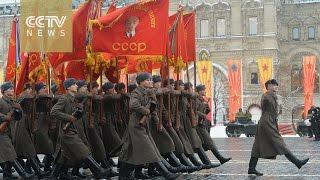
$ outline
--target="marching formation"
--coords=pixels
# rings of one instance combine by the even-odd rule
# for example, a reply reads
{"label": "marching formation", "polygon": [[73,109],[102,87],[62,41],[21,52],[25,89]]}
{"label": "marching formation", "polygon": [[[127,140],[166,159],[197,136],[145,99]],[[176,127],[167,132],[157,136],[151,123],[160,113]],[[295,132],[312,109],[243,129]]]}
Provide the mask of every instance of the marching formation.
{"label": "marching formation", "polygon": [[[12,166],[18,174],[25,179],[37,177],[38,178],[65,179],[86,178],[88,168],[94,177],[98,179],[119,176],[119,179],[147,179],[157,176],[162,176],[166,179],[176,179],[182,173],[190,173],[204,169],[214,168],[227,162],[232,158],[225,158],[219,152],[207,129],[207,115],[210,111],[209,105],[204,98],[205,92],[205,85],[197,85],[194,92],[192,83],[169,79],[164,80],[158,75],[152,76],[148,73],[139,73],[136,79],[137,84],[128,85],[127,90],[124,83],[114,84],[106,81],[100,88],[98,83],[70,78],[62,82],[67,94],[57,94],[57,86],[51,86],[51,95],[47,90],[47,85],[41,82],[34,85],[25,84],[23,92],[16,99],[12,82],[6,82],[1,85],[0,114],[0,162],[4,178],[12,179],[16,178],[12,172]],[[220,161],[220,165],[211,163],[206,151],[212,154]],[[38,158],[39,153],[45,156],[42,162]],[[113,157],[118,157],[118,165],[113,161]],[[113,166],[119,167],[119,173],[113,170]],[[78,171],[81,167],[85,171]],[[86,176],[83,172],[87,172]]]}

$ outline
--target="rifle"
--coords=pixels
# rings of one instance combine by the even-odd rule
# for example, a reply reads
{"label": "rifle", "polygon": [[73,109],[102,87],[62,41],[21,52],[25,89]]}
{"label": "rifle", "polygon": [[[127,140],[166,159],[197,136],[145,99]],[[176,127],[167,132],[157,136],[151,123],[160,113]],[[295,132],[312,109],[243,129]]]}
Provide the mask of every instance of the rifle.
{"label": "rifle", "polygon": [[[1,123],[0,126],[0,134],[3,134],[6,130],[9,124],[9,121],[5,121]],[[12,119],[13,111],[11,111],[6,115],[8,116],[9,114],[9,118]]]}
{"label": "rifle", "polygon": [[197,122],[196,116],[195,115],[193,103],[192,94],[191,95],[190,99],[189,97],[190,109],[190,114],[192,127],[196,127],[198,123]]}
{"label": "rifle", "polygon": [[158,131],[161,131],[161,127],[163,126],[162,118],[163,104],[163,93],[161,93],[159,97],[159,101],[160,105],[159,110],[159,119],[158,128],[157,126]]}
{"label": "rifle", "polygon": [[181,127],[181,123],[179,109],[179,101],[180,97],[181,96],[177,95],[176,100],[176,126],[175,127],[178,132],[180,128]]}
{"label": "rifle", "polygon": [[[78,107],[76,107],[76,109],[72,114],[72,116],[76,117],[77,119],[80,117],[77,118],[76,116],[81,116],[79,114],[80,112],[82,117],[82,110],[84,110]],[[65,126],[63,127],[63,131],[67,131],[70,126],[72,122],[68,121],[70,122],[67,122]],[[77,104],[82,104],[88,99],[84,98],[81,102],[77,102]],[[92,101],[92,98],[91,99]]]}
{"label": "rifle", "polygon": [[171,112],[171,93],[169,90],[168,95],[168,126],[171,127],[172,127]]}

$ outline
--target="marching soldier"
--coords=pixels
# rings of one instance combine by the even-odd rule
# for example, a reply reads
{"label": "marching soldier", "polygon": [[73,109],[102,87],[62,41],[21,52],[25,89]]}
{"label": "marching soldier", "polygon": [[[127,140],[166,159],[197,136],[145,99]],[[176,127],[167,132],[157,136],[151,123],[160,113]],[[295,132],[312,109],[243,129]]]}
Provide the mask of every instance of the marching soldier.
{"label": "marching soldier", "polygon": [[[59,132],[58,128],[59,126],[56,119],[52,117],[50,117],[49,135],[50,138],[53,144],[54,150],[56,150],[56,145],[58,137]],[[61,94],[58,94],[58,86],[54,83],[52,83],[51,86],[51,91],[53,98],[51,102],[51,107],[57,103],[59,98],[61,97]]]}
{"label": "marching soldier", "polygon": [[16,160],[17,156],[14,148],[12,144],[12,130],[14,124],[14,120],[20,120],[22,116],[22,110],[20,105],[14,101],[14,95],[13,84],[10,82],[6,82],[1,85],[1,92],[3,96],[0,99],[0,163],[3,169],[3,177],[6,179],[17,179],[17,177],[12,175],[11,168],[13,166],[20,176],[27,179],[32,178],[32,175],[26,173],[24,169],[18,161]]}
{"label": "marching soldier", "polygon": [[32,173],[32,168],[36,174],[40,179],[44,177],[47,173],[44,173],[40,168],[39,161],[38,163],[36,149],[34,145],[33,135],[35,122],[34,121],[35,115],[34,111],[35,103],[34,104],[35,97],[32,91],[32,86],[27,82],[24,86],[24,91],[20,95],[17,101],[22,108],[23,112],[23,117],[21,121],[16,122],[15,137],[15,141],[14,141],[16,153],[20,160],[21,165],[24,162],[23,159],[27,159],[25,165],[25,169],[27,173]]}
{"label": "marching soldier", "polygon": [[117,94],[121,95],[120,99],[117,101],[116,102],[117,115],[118,123],[118,133],[120,137],[121,138],[122,138],[127,126],[129,119],[129,103],[130,97],[128,93],[126,93],[126,87],[124,83],[119,83],[115,85],[115,90]]}
{"label": "marching soldier", "polygon": [[118,120],[116,115],[117,115],[116,103],[121,97],[121,95],[117,94],[114,93],[114,86],[115,85],[110,82],[106,82],[102,87],[103,90],[105,94],[104,93],[103,102],[104,100],[103,106],[104,104],[103,110],[105,114],[106,122],[102,127],[102,137],[107,155],[110,157],[113,157],[118,155],[121,145],[121,140],[118,133],[117,133],[115,125],[117,125]]}
{"label": "marching soldier", "polygon": [[123,144],[119,158],[120,163],[120,171],[119,178],[120,180],[130,178],[130,174],[137,165],[149,164],[149,166],[156,167],[159,172],[167,179],[176,179],[179,175],[170,173],[161,161],[161,156],[154,142],[149,130],[148,123],[150,118],[156,115],[156,101],[154,93],[150,88],[152,88],[152,81],[150,73],[142,73],[137,76],[136,80],[139,86],[131,93],[130,103],[130,107],[131,111],[130,118],[127,130],[123,138]]}
{"label": "marching soldier", "polygon": [[35,84],[36,97],[35,102],[35,114],[34,135],[34,141],[35,147],[37,154],[44,154],[45,156],[43,161],[44,163],[44,170],[46,171],[50,171],[51,169],[51,165],[54,159],[53,155],[54,151],[53,144],[50,138],[48,133],[49,131],[50,120],[50,116],[51,104],[52,96],[47,93],[46,84],[42,83],[44,82],[40,82]]}
{"label": "marching soldier", "polygon": [[[152,118],[150,122],[150,131],[160,153],[164,158],[162,162],[165,164],[169,171],[176,173],[177,172],[185,172],[190,171],[187,167],[181,164],[178,159],[173,152],[175,151],[175,147],[174,143],[169,134],[165,128],[163,128],[163,119],[162,115],[164,111],[163,98],[163,88],[161,88],[161,82],[162,80],[160,76],[154,74],[153,78],[153,82],[154,86],[153,91],[154,89],[157,99],[157,118]],[[170,160],[174,167],[171,166],[165,159],[168,159]]]}
{"label": "marching soldier", "polygon": [[[208,169],[216,167],[220,165],[212,164],[210,160],[204,151],[203,147],[202,146],[202,142],[197,132],[196,128],[198,124],[197,113],[197,108],[198,104],[196,102],[196,96],[193,91],[193,85],[190,83],[185,83],[184,86],[184,93],[183,97],[184,101],[187,105],[187,111],[185,112],[186,116],[185,115],[186,118],[185,129],[188,137],[194,150],[199,156],[203,164],[204,168]],[[191,156],[190,160],[195,164],[196,164],[200,165],[198,161],[193,157],[195,156]]]}
{"label": "marching soldier", "polygon": [[[201,170],[203,168],[202,164],[199,163],[194,156],[194,152],[188,147],[188,143],[186,140],[183,145],[183,143],[180,138],[176,131],[173,127],[173,125],[177,125],[176,123],[172,123],[172,119],[176,120],[175,119],[175,114],[179,113],[181,113],[176,111],[179,110],[175,108],[177,104],[177,99],[181,94],[181,92],[177,91],[174,90],[175,86],[175,83],[173,79],[169,79],[164,81],[164,87],[166,87],[166,89],[164,95],[164,110],[163,114],[164,126],[173,140],[175,147],[175,154],[179,159],[182,164],[189,167],[188,169],[189,173],[197,170]],[[195,160],[195,161],[191,163],[190,161],[191,159]],[[171,158],[171,161],[175,160]]]}
{"label": "marching soldier", "polygon": [[211,151],[215,157],[219,160],[221,164],[223,164],[231,160],[231,158],[224,158],[219,152],[214,142],[206,128],[206,121],[207,121],[206,117],[209,112],[210,112],[210,108],[208,104],[203,97],[204,95],[205,97],[205,91],[206,87],[203,85],[199,85],[195,87],[198,94],[197,97],[197,110],[198,120],[197,131],[199,136],[202,141],[202,145],[205,151],[206,150],[211,150]]}
{"label": "marching soldier", "polygon": [[278,85],[277,81],[273,79],[266,81],[265,86],[267,92],[262,95],[261,103],[262,113],[260,120],[259,120],[254,142],[251,153],[251,158],[249,164],[248,174],[254,174],[258,176],[264,175],[256,170],[256,166],[259,158],[271,159],[275,159],[277,155],[285,155],[287,159],[296,165],[299,169],[308,162],[309,158],[301,160],[297,159],[286,146],[285,142],[281,136],[277,127],[277,118],[280,113],[281,115],[281,111],[282,110],[278,111],[278,105],[276,93]]}
{"label": "marching soldier", "polygon": [[107,171],[99,166],[99,165],[93,158],[90,154],[90,150],[88,148],[83,142],[76,127],[75,128],[74,122],[81,121],[82,113],[82,107],[76,102],[75,97],[77,90],[76,79],[70,78],[65,80],[63,84],[66,90],[67,90],[67,94],[59,98],[58,102],[54,105],[51,111],[51,115],[56,118],[60,121],[59,133],[60,139],[60,147],[58,150],[57,159],[57,163],[52,176],[56,176],[63,166],[63,165],[75,167],[79,165],[83,162],[89,167],[96,179],[97,178],[103,178],[107,176]]}
{"label": "marching soldier", "polygon": [[108,160],[104,145],[102,139],[101,126],[105,124],[106,121],[105,116],[103,110],[103,96],[99,94],[98,90],[99,86],[97,82],[91,82],[89,85],[90,95],[92,99],[89,103],[89,106],[91,102],[93,107],[89,108],[89,110],[88,114],[90,113],[90,108],[92,114],[91,116],[92,120],[88,122],[88,126],[87,131],[89,142],[90,143],[93,155],[96,161],[100,163],[102,167],[108,170],[108,177],[118,176],[117,175],[119,174],[112,170],[112,166]]}

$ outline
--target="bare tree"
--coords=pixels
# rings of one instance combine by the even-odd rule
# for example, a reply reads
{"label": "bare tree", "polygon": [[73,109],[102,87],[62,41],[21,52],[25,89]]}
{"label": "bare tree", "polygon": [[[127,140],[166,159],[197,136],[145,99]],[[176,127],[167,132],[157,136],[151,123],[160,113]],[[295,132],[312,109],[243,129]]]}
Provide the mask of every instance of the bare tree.
{"label": "bare tree", "polygon": [[218,70],[214,69],[213,74],[213,84],[212,88],[213,92],[213,105],[212,109],[213,117],[213,121],[214,125],[216,125],[218,116],[220,114],[226,115],[226,110],[225,112],[226,107],[227,95],[227,89],[228,83],[226,77]]}

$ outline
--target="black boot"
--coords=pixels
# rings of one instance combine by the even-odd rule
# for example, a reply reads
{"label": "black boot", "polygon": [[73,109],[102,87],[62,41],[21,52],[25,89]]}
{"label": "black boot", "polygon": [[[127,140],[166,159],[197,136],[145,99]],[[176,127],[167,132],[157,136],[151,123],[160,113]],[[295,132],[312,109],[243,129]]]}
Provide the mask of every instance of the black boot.
{"label": "black boot", "polygon": [[134,172],[134,178],[139,179],[151,179],[151,177],[147,175],[142,172],[143,167],[141,166],[136,166]]}
{"label": "black boot", "polygon": [[46,171],[51,171],[52,170],[51,166],[53,161],[54,161],[54,157],[50,154],[49,155],[45,155],[44,160],[43,158],[44,170],[44,171],[48,172]]}
{"label": "black boot", "polygon": [[205,166],[206,169],[209,169],[214,168],[220,166],[220,164],[215,164],[211,163],[210,159],[208,157],[205,152],[203,148],[200,148],[196,149],[196,151],[199,157]]}
{"label": "black boot", "polygon": [[117,165],[113,160],[112,158],[108,157],[107,159],[109,163],[110,164],[114,167],[117,167]]}
{"label": "black boot", "polygon": [[38,156],[35,157],[41,169],[42,167],[43,169],[44,165],[40,160]]}
{"label": "black boot", "polygon": [[199,161],[198,160],[194,155],[195,154],[192,154],[188,155],[188,157],[193,164],[199,168],[199,170],[206,169],[207,167],[207,166],[203,164]]}
{"label": "black boot", "polygon": [[54,165],[50,176],[50,179],[57,179],[59,176],[63,167],[63,165],[62,164],[58,164],[58,163]]}
{"label": "black boot", "polygon": [[223,157],[217,149],[218,148],[215,148],[211,149],[211,151],[218,160],[220,161],[221,165],[231,160],[233,158],[227,158]]}
{"label": "black boot", "polygon": [[71,175],[68,173],[68,169],[69,169],[67,166],[63,165],[61,169],[60,176],[59,174],[59,179],[66,180],[74,180],[75,178]]}
{"label": "black boot", "polygon": [[185,155],[186,154],[181,153],[183,154],[180,154],[177,156],[182,164],[188,167],[187,168],[188,173],[190,173],[201,170],[201,167],[198,167],[196,166],[192,163],[190,161]]}
{"label": "black boot", "polygon": [[84,161],[86,163],[96,179],[97,177],[98,179],[107,177],[108,173],[109,172],[105,169],[99,166],[99,164],[94,160],[92,156],[88,156]]}
{"label": "black boot", "polygon": [[72,170],[71,175],[76,177],[80,179],[85,179],[86,177],[86,176],[80,173],[79,170],[81,168],[77,167],[74,167]]}
{"label": "black boot", "polygon": [[5,162],[3,166],[3,178],[6,179],[18,179],[18,177],[12,174],[12,170],[11,172],[12,167],[12,163],[10,162]]}
{"label": "black boot", "polygon": [[291,162],[296,165],[296,167],[300,169],[300,168],[308,162],[309,158],[308,158],[301,160],[297,159],[290,151],[289,153],[285,154],[285,157]]}
{"label": "black boot", "polygon": [[50,174],[50,172],[44,172],[41,170],[37,160],[34,158],[32,159],[28,159],[27,162],[31,164],[30,165],[35,173],[39,179],[42,179]]}
{"label": "black boot", "polygon": [[155,164],[156,168],[160,173],[166,180],[173,180],[178,178],[181,174],[175,174],[170,172],[161,161],[156,163]]}
{"label": "black boot", "polygon": [[30,174],[32,174],[33,173],[30,161],[28,158],[25,164],[25,171]]}
{"label": "black boot", "polygon": [[155,166],[149,165],[148,170],[148,176],[150,176],[152,178],[161,176],[161,174],[157,171]]}
{"label": "black boot", "polygon": [[122,162],[118,162],[119,168],[120,166],[119,175],[119,180],[134,180],[134,178],[132,173],[134,170],[134,166],[130,164]]}
{"label": "black boot", "polygon": [[112,168],[112,166],[108,160],[106,159],[102,161],[101,162],[101,167],[102,167],[108,171],[108,175],[106,176],[110,177],[114,177],[119,175],[119,173],[115,172]]}
{"label": "black boot", "polygon": [[182,164],[181,163],[178,158],[177,158],[173,152],[169,152],[171,153],[168,153],[165,155],[168,160],[169,158],[169,162],[172,166],[177,167],[178,167],[180,172],[188,172],[188,167]]}
{"label": "black boot", "polygon": [[12,165],[17,172],[22,178],[27,179],[32,179],[34,177],[33,174],[30,174],[26,173],[24,169],[17,160],[13,160],[15,161],[12,161]]}
{"label": "black boot", "polygon": [[176,167],[171,166],[170,163],[168,163],[163,157],[161,160],[162,163],[170,172],[175,173],[180,172],[180,169]]}
{"label": "black boot", "polygon": [[256,166],[258,161],[258,158],[252,157],[251,158],[249,164],[248,174],[254,174],[258,176],[263,176],[263,173],[261,173],[256,170]]}

